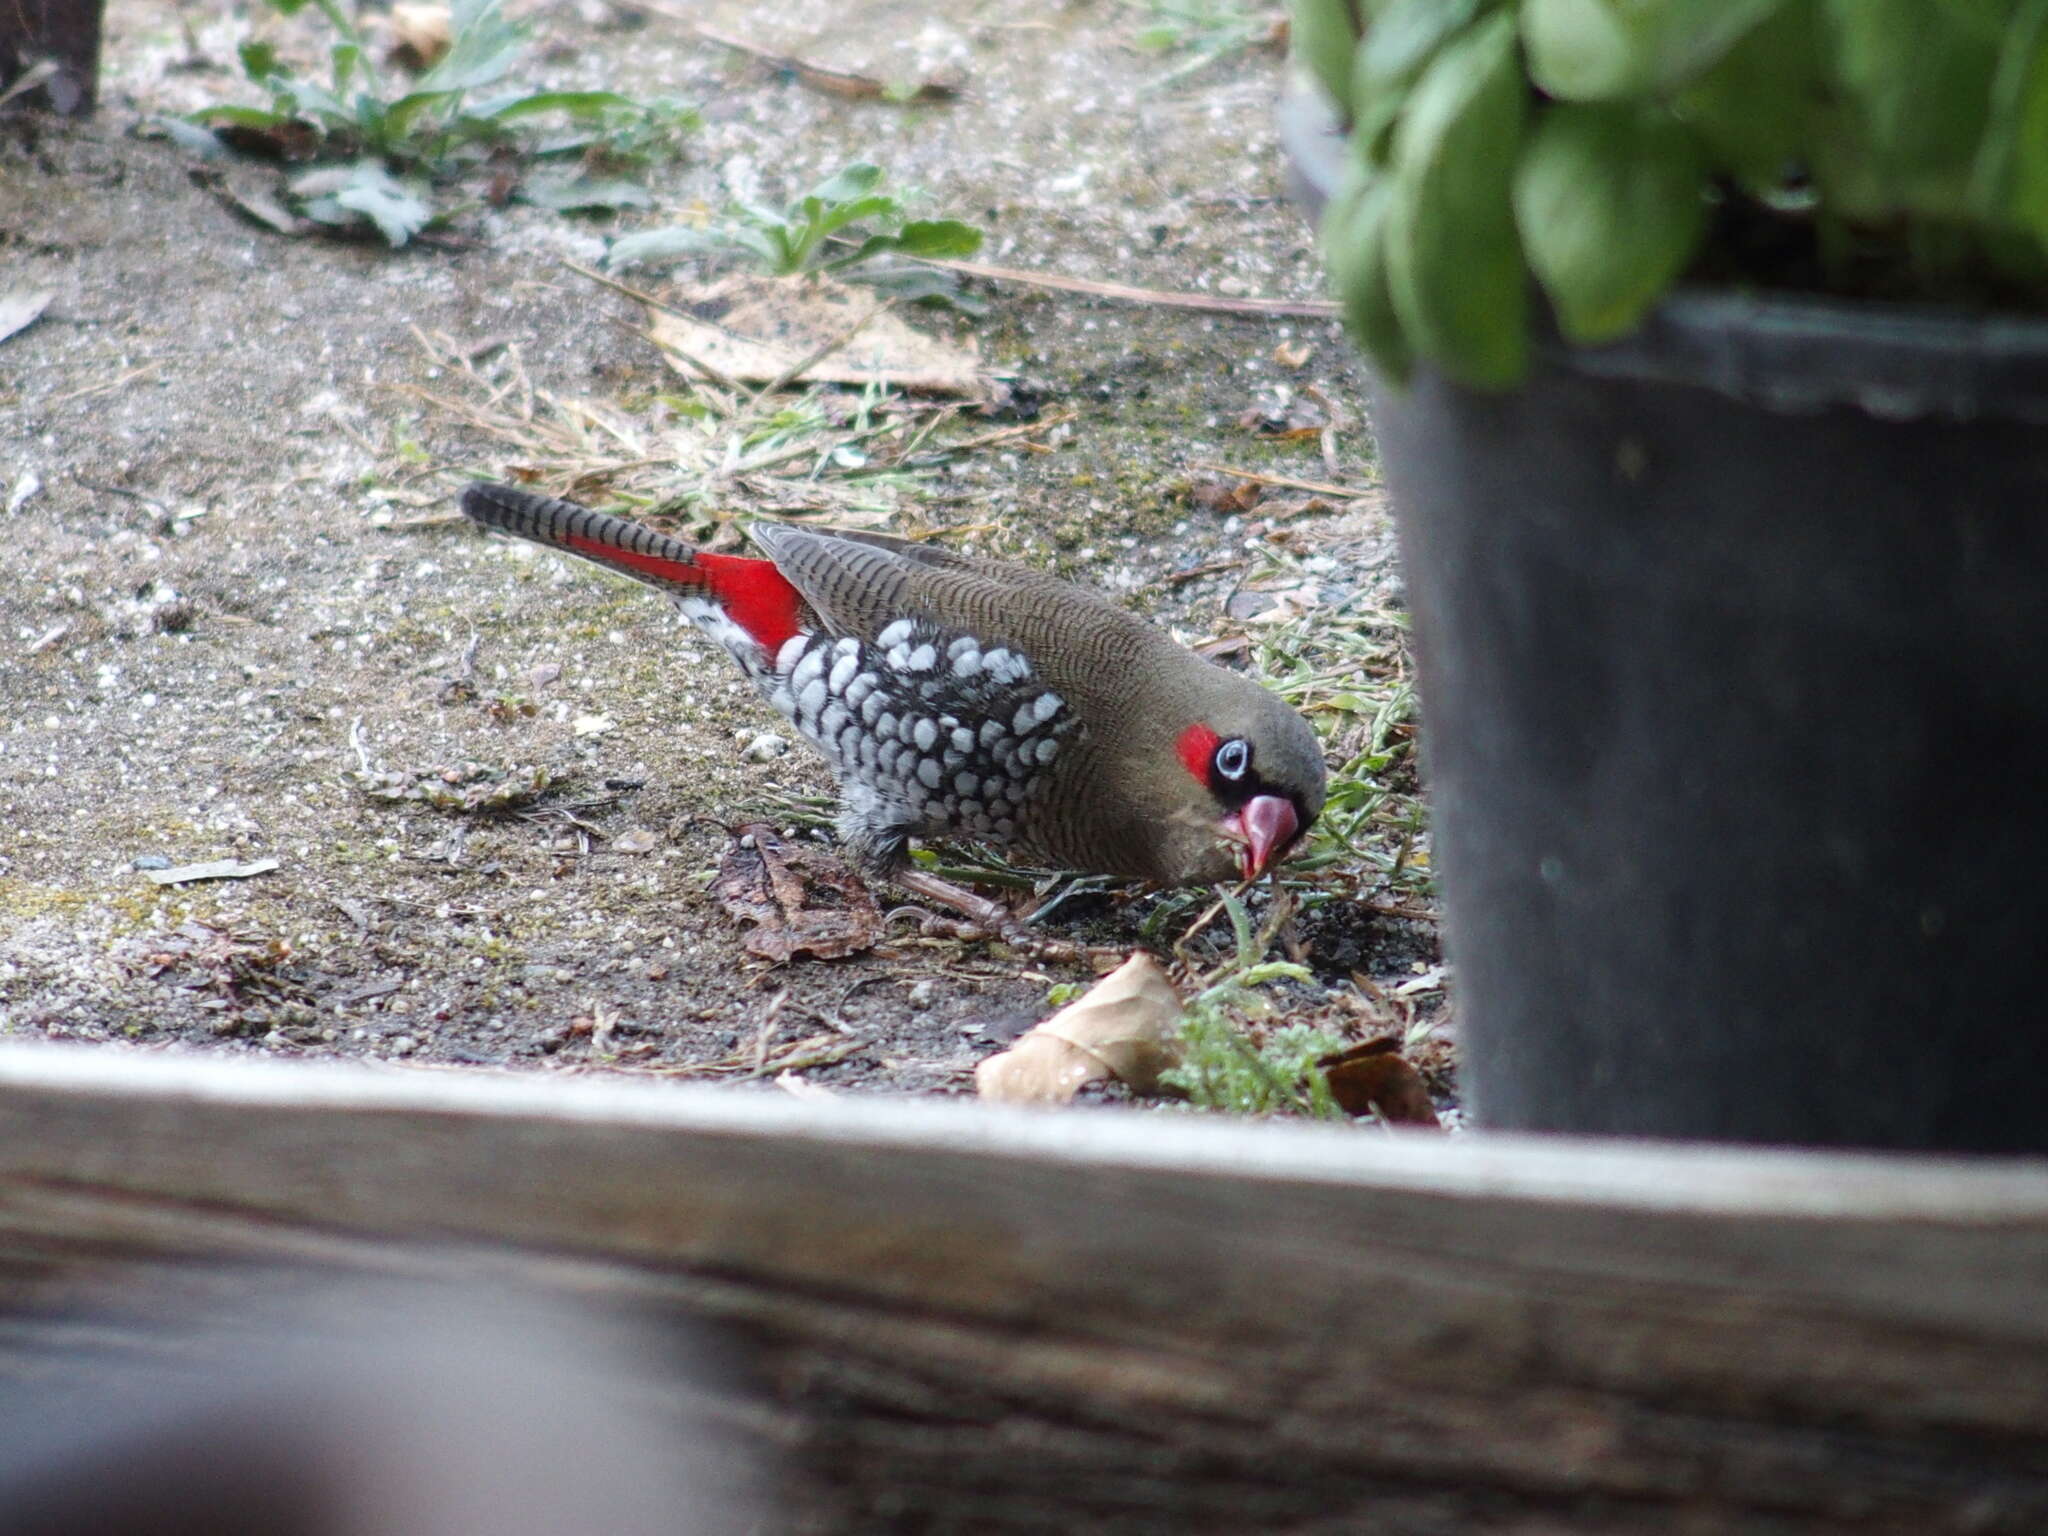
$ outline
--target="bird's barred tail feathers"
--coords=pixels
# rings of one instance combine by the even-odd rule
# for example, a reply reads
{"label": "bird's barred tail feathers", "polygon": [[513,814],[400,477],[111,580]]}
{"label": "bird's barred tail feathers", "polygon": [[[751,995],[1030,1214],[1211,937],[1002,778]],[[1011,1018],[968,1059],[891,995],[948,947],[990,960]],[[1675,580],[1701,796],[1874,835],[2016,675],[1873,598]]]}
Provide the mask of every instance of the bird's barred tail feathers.
{"label": "bird's barred tail feathers", "polygon": [[462,513],[479,524],[580,556],[660,588],[681,599],[696,597],[710,601],[772,658],[782,645],[802,628],[803,599],[770,560],[699,552],[683,542],[649,527],[507,485],[479,482],[464,489],[460,502]]}

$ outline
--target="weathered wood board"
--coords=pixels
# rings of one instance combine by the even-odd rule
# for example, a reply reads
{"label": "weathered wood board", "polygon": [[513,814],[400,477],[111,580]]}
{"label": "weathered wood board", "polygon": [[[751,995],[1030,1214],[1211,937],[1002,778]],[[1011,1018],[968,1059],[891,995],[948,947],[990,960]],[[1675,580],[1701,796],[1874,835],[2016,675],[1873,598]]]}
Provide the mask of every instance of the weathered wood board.
{"label": "weathered wood board", "polygon": [[753,1411],[791,1462],[789,1527],[814,1530],[2038,1532],[2048,1528],[2048,1164],[1708,1149],[1225,1123],[1169,1114],[996,1112],[943,1102],[829,1101],[625,1082],[385,1071],[13,1046],[0,1054],[0,1370],[84,1316],[139,1333],[220,1258],[503,1275],[717,1324],[755,1361]]}

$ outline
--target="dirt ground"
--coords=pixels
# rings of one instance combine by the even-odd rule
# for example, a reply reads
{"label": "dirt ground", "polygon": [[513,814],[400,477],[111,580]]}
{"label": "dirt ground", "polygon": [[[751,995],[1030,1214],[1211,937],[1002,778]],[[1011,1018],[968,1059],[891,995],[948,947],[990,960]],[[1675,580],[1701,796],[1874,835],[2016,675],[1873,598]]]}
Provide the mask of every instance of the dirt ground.
{"label": "dirt ground", "polygon": [[[600,259],[606,237],[743,197],[777,201],[857,158],[988,233],[983,261],[1177,291],[1320,298],[1311,235],[1289,204],[1270,118],[1282,60],[1255,44],[1175,82],[1176,59],[1132,47],[1155,11],[1129,4],[706,4],[687,13],[771,47],[894,80],[955,71],[965,95],[933,107],[835,99],[620,0],[511,6],[537,33],[525,79],[688,99],[706,122],[651,179],[661,207],[614,221],[515,207],[470,215],[460,244],[427,249],[280,237],[237,217],[149,121],[215,100],[248,100],[233,47],[254,32],[314,57],[313,8],[288,24],[257,8],[112,0],[101,113],[92,122],[0,124],[0,291],[54,289],[50,309],[0,351],[0,1034],[458,1065],[797,1079],[827,1089],[970,1092],[973,1064],[1047,1011],[1048,988],[1088,972],[894,923],[882,948],[851,959],[764,965],[706,889],[730,825],[763,814],[807,838],[827,776],[810,755],[746,750],[779,723],[667,607],[642,590],[446,518],[464,480],[532,466],[533,447],[472,410],[492,392],[588,434],[600,417],[645,434],[641,489],[690,490],[662,466],[692,388],[638,334],[638,307],[561,266]],[[758,510],[853,516],[1035,561],[1109,588],[1241,665],[1297,667],[1340,769],[1386,743],[1385,782],[1351,781],[1349,839],[1317,842],[1281,940],[1317,977],[1270,990],[1277,1018],[1313,1018],[1354,1037],[1427,1022],[1442,1000],[1412,772],[1397,587],[1352,353],[1334,322],[1222,316],[990,283],[976,342],[1025,386],[1007,414],[948,420],[936,444],[1073,413],[1073,420],[903,476],[835,482],[806,507],[753,483],[698,495],[699,522]],[[1061,903],[1045,930],[1107,946],[1170,949],[1209,895],[1084,889]],[[349,774],[545,769],[549,788],[511,814],[465,814],[371,796]],[[1365,491],[1351,499],[1279,489],[1248,507],[1200,490],[1211,462]],[[1271,439],[1242,418],[1318,396],[1339,414],[1330,438]],[[222,859],[278,862],[250,878],[158,887],[148,869]],[[1215,924],[1184,952],[1200,970],[1221,953]]]}

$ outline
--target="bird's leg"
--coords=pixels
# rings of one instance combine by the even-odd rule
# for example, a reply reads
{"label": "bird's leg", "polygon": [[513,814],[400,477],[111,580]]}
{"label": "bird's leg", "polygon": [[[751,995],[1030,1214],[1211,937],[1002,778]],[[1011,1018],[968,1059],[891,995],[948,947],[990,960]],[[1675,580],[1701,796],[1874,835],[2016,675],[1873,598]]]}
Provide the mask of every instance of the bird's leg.
{"label": "bird's leg", "polygon": [[911,867],[894,870],[888,878],[900,888],[961,913],[974,927],[1012,947],[1051,960],[1071,961],[1089,958],[1090,949],[1031,928],[1017,918],[1011,910],[999,902],[923,870]]}
{"label": "bird's leg", "polygon": [[931,900],[960,913],[976,926],[1010,943],[1034,937],[1006,906],[997,901],[913,866],[895,870],[889,877],[892,882],[907,891]]}

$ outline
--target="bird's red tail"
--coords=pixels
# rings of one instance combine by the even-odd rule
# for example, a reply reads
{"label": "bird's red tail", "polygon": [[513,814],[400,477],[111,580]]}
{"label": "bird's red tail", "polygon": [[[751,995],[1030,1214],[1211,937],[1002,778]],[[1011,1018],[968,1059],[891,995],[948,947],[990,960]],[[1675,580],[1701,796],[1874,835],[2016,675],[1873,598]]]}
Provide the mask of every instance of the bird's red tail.
{"label": "bird's red tail", "polygon": [[507,485],[479,482],[464,488],[460,504],[464,514],[479,524],[575,554],[675,594],[693,592],[717,603],[732,620],[771,655],[801,628],[803,599],[770,560],[699,552],[683,542],[649,527]]}

